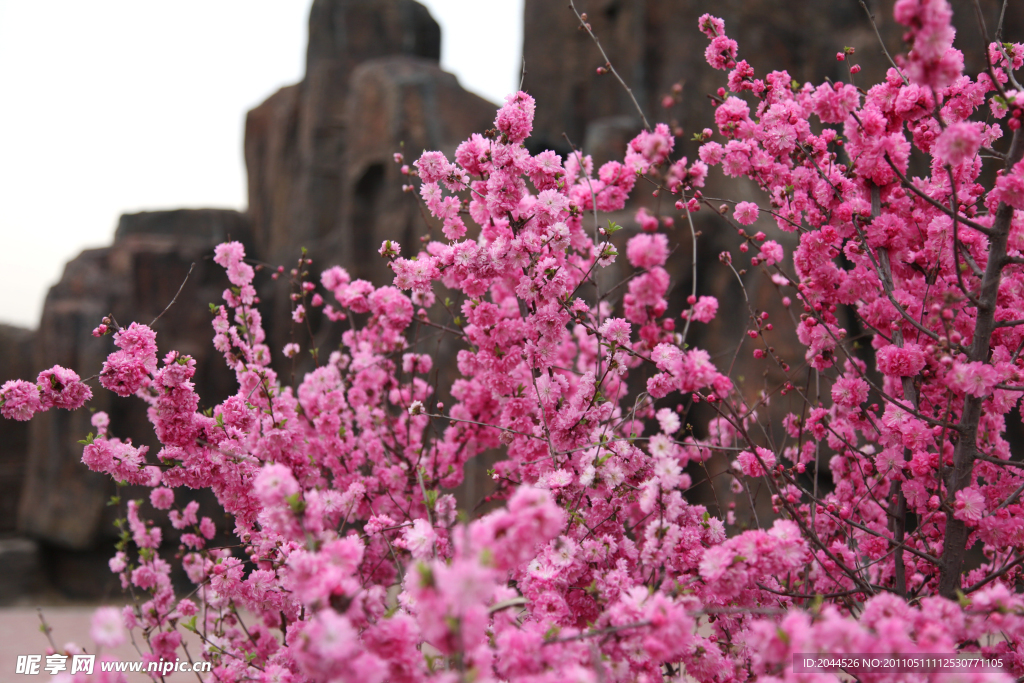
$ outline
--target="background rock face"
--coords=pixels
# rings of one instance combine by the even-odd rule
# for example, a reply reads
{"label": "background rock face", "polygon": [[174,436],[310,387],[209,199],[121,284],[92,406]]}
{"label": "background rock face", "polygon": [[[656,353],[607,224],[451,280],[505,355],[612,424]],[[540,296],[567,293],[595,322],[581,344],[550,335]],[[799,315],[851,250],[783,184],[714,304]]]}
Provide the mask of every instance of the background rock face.
{"label": "background rock face", "polygon": [[[195,358],[203,381],[203,398],[208,406],[228,395],[233,378],[210,343],[209,315],[204,302],[219,300],[224,287],[219,267],[212,263],[213,246],[228,238],[251,242],[247,217],[235,211],[205,209],[137,213],[122,216],[111,247],[86,251],[66,266],[62,280],[49,291],[38,331],[33,338],[33,367],[40,368],[58,364],[76,369],[83,378],[98,373],[107,354],[114,349],[111,337],[95,338],[90,333],[104,316],[111,313],[121,323],[153,321],[171,301],[194,263],[194,267],[180,299],[155,323],[161,350],[176,349]],[[108,535],[115,532],[109,524],[101,524],[106,502],[113,490],[109,477],[89,472],[81,462],[81,440],[91,429],[89,410],[70,412],[53,410],[38,416],[29,423],[31,434],[25,483],[20,506],[19,531],[77,551],[94,545],[101,530]],[[142,402],[118,400],[109,391],[97,390],[89,406],[110,413],[114,435],[155,446]]]}
{"label": "background rock face", "polygon": [[[29,445],[30,424],[8,420],[0,420],[0,534],[7,534],[15,531],[17,515]],[[36,370],[32,352],[35,333],[21,328],[0,324],[0,385],[12,379],[33,378]]]}
{"label": "background rock face", "polygon": [[[786,70],[798,82],[849,79],[847,63],[837,62],[834,55],[848,45],[857,48],[853,61],[864,68],[854,81],[861,85],[879,82],[889,67],[859,0],[831,0],[827,2],[799,2],[774,0],[574,0],[577,9],[588,14],[588,20],[618,72],[629,85],[651,123],[676,118],[686,131],[686,139],[712,122],[709,95],[725,84],[725,72],[715,72],[703,59],[708,40],[697,30],[698,18],[706,12],[722,18],[728,35],[739,42],[739,58],[748,60],[760,78],[773,70]],[[626,92],[611,75],[595,77],[595,69],[603,64],[601,55],[565,3],[546,0],[525,0],[524,53],[526,60],[525,88],[538,100],[533,143],[542,147],[566,148],[563,131],[579,146],[587,137],[587,127],[600,118],[637,114]],[[958,34],[954,45],[964,53],[967,73],[976,73],[984,67],[984,44],[975,16],[973,0],[951,0]],[[891,55],[903,51],[901,39],[904,29],[892,19],[893,0],[866,0]],[[1005,39],[1020,40],[1024,22],[1024,4],[1009,2],[1004,30]],[[684,103],[666,111],[659,102],[676,82],[684,83]],[[994,33],[1002,0],[980,0],[990,34]]]}
{"label": "background rock face", "polygon": [[274,262],[291,258],[296,245],[310,246],[341,228],[340,201],[347,183],[346,148],[365,134],[349,125],[350,93],[353,72],[366,61],[392,56],[404,56],[436,65],[440,57],[440,28],[424,7],[413,0],[316,0],[311,9],[305,79],[295,86],[284,88],[250,113],[246,124],[245,155],[249,178],[249,210],[259,253]]}
{"label": "background rock face", "polygon": [[[244,147],[249,183],[248,213],[217,210],[164,211],[123,216],[111,247],[86,251],[67,265],[62,280],[50,290],[38,332],[0,326],[0,380],[27,378],[56,363],[77,369],[84,378],[97,373],[112,345],[110,338],[94,339],[89,332],[110,312],[122,323],[153,320],[173,298],[193,262],[194,269],[177,302],[155,325],[161,350],[176,349],[197,359],[201,409],[216,404],[232,391],[234,380],[212,348],[207,303],[219,301],[227,280],[211,260],[213,246],[225,239],[239,239],[257,260],[291,267],[303,246],[309,248],[316,271],[336,263],[379,285],[392,275],[376,252],[383,239],[399,240],[408,256],[430,229],[392,156],[400,150],[411,164],[425,148],[452,153],[460,140],[491,127],[496,107],[461,88],[455,78],[439,69],[440,29],[427,10],[412,0],[316,0],[312,6],[306,76],[300,83],[282,89],[248,114]],[[676,150],[693,158],[697,146],[686,140],[713,120],[709,98],[726,79],[704,63],[705,38],[696,30],[698,16],[709,11],[725,18],[727,31],[759,75],[784,67],[797,81],[847,77],[846,66],[834,57],[846,45],[857,47],[858,83],[877,82],[888,67],[858,0],[807,2],[767,0],[576,0],[651,122],[667,121],[684,129]],[[17,530],[43,543],[41,555],[56,585],[83,595],[109,582],[105,546],[113,537],[110,480],[86,471],[78,442],[90,429],[88,412],[51,411],[26,424],[0,420],[0,534],[12,533],[22,480]],[[603,60],[564,2],[525,0],[525,88],[538,100],[532,151],[551,147],[566,157],[572,150],[565,137],[600,163],[620,157],[641,123],[627,95],[612,77],[593,75]],[[707,210],[696,214],[700,290],[724,301],[718,318],[710,326],[696,325],[697,342],[727,365],[742,338],[748,315],[739,287],[727,269],[705,266],[736,241],[729,228]],[[98,390],[92,405],[110,413],[114,435],[155,446],[142,403]],[[287,284],[263,278],[260,290],[271,347],[280,349],[289,336]],[[689,230],[679,223],[668,231],[678,247],[669,266],[675,283],[672,305],[678,311],[692,286]],[[953,0],[960,31],[956,44],[966,54],[968,71],[978,71],[983,46],[970,0]],[[899,52],[902,29],[891,20],[892,0],[870,3],[891,53]],[[705,195],[756,200],[756,188],[723,180],[713,172]],[[485,462],[473,462],[462,494],[473,502],[486,490]],[[1024,35],[1024,3],[1010,3],[1004,35],[1019,41]],[[754,307],[766,309],[773,292],[751,273],[744,282]],[[336,345],[338,333],[311,314],[316,344],[326,350]],[[667,110],[659,102],[677,81],[684,83],[683,102]],[[670,205],[639,190],[634,205],[666,213]],[[6,549],[34,568],[35,549],[15,544]],[[1000,0],[980,0],[992,32]],[[634,229],[631,210],[613,218],[628,228],[618,235],[624,241]],[[739,355],[734,374],[753,377],[747,352]],[[757,391],[777,378],[747,383]],[[712,473],[728,466],[725,462],[708,464]]]}

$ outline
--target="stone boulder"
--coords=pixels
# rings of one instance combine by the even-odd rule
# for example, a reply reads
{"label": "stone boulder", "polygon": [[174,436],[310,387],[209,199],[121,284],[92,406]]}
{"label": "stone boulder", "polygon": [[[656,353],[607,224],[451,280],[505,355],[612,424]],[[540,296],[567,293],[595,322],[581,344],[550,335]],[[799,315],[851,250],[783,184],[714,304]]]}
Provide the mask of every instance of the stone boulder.
{"label": "stone boulder", "polygon": [[[85,251],[66,266],[62,279],[48,293],[41,321],[33,341],[36,368],[56,364],[76,369],[83,378],[97,375],[113,345],[111,337],[94,338],[90,331],[109,313],[123,326],[135,321],[150,323],[170,304],[181,286],[179,301],[164,313],[154,327],[161,353],[173,349],[195,357],[204,408],[228,396],[234,380],[213,348],[207,302],[219,301],[227,282],[221,268],[212,262],[213,246],[228,238],[251,242],[247,218],[236,211],[206,209],[148,212],[122,216],[111,247]],[[108,477],[90,472],[81,461],[82,446],[77,442],[92,430],[89,411],[53,411],[38,416],[30,423],[31,439],[18,518],[18,531],[60,547],[80,550],[93,546],[101,535],[113,535],[115,531],[105,515],[105,504],[114,488]],[[143,403],[136,399],[121,400],[91,381],[95,393],[89,407],[110,413],[112,435],[155,446]]]}
{"label": "stone boulder", "polygon": [[248,114],[244,154],[249,175],[250,211],[258,250],[266,259],[277,262],[297,257],[297,246],[309,246],[338,228],[340,190],[344,183],[343,162],[347,143],[362,134],[347,127],[348,95],[353,72],[366,61],[394,55],[414,57],[437,63],[440,57],[440,29],[425,7],[412,0],[315,0],[311,10],[305,79],[299,84],[285,88]]}
{"label": "stone boulder", "polygon": [[[0,535],[15,531],[18,505],[20,500],[29,445],[30,423],[0,419],[0,496]],[[33,355],[34,331],[7,325],[0,325],[0,385],[12,379],[33,379],[38,371]]]}

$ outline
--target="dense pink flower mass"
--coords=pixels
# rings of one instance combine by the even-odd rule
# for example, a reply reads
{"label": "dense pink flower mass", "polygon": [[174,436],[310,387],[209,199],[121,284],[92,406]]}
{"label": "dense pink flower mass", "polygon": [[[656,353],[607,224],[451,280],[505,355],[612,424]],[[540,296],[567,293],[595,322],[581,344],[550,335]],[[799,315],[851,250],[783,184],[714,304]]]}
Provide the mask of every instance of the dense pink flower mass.
{"label": "dense pink flower mass", "polygon": [[[591,156],[527,151],[536,103],[526,92],[508,95],[490,132],[463,141],[452,158],[430,150],[413,163],[421,200],[437,229],[416,255],[387,239],[379,251],[395,272],[391,283],[371,283],[331,266],[315,282],[296,275],[292,320],[305,326],[309,307],[323,307],[325,324],[343,324],[342,344],[292,387],[273,370],[251,268],[241,243],[221,244],[214,255],[230,283],[213,314],[213,343],[237,379],[237,393],[201,413],[193,358],[171,351],[159,358],[154,329],[110,323],[116,346],[97,375],[103,388],[144,401],[161,446],[154,452],[112,435],[108,416],[97,413],[81,459],[91,469],[153,492],[123,505],[122,541],[109,567],[140,600],[122,613],[98,611],[91,634],[100,647],[122,641],[121,623],[144,634],[152,659],[182,657],[181,630],[199,633],[216,681],[611,682],[670,680],[799,682],[835,679],[835,672],[796,673],[793,658],[974,653],[999,662],[995,672],[961,671],[963,680],[1012,681],[1024,675],[1024,505],[1024,475],[1006,440],[1006,419],[1024,391],[1024,152],[1019,125],[1024,95],[1006,88],[1024,56],[1021,46],[991,48],[991,73],[965,76],[945,0],[898,0],[894,13],[913,45],[882,82],[862,91],[846,83],[798,84],[784,71],[758,78],[716,17],[700,17],[710,66],[730,71],[715,112],[693,165],[673,156],[678,142],[664,123],[636,135],[623,158],[596,168]],[[738,302],[749,325],[739,350],[715,355],[688,340],[691,323],[715,320],[720,300],[693,290],[683,309],[671,310],[670,233],[658,231],[701,207],[700,189],[714,166],[763,190],[764,197],[720,209],[722,230],[734,229],[741,245],[720,255],[723,269],[758,269],[780,294],[785,317]],[[13,379],[0,389],[0,413],[21,421],[48,407],[79,408],[92,394],[75,372],[56,366],[32,383]],[[488,451],[502,453],[492,470],[499,507],[481,516],[459,510],[451,490],[462,482],[466,462]],[[635,234],[618,242],[596,214],[624,209],[639,176],[673,198],[675,217],[636,210]],[[744,521],[733,506],[695,504],[685,496],[698,477],[727,479],[733,495],[755,506]],[[456,377],[439,403],[436,361],[420,332],[452,334]],[[180,542],[177,556],[196,590],[180,598],[161,550],[170,529],[153,523],[163,511]],[[627,277],[610,293],[595,275],[615,262],[624,244]],[[769,364],[750,384],[730,370],[736,352]],[[209,489],[227,514],[204,516],[187,489]],[[862,681],[932,680],[932,673],[860,672]],[[785,357],[774,317],[802,347],[803,360]],[[931,160],[928,176],[908,178],[912,150]],[[980,178],[992,150],[1007,157],[986,186]],[[999,125],[977,122],[987,112],[1014,123],[1009,145]],[[733,466],[712,475],[706,463],[714,452]],[[219,526],[238,540],[212,547]],[[766,233],[744,230],[760,219]],[[983,549],[967,566],[966,550]]]}

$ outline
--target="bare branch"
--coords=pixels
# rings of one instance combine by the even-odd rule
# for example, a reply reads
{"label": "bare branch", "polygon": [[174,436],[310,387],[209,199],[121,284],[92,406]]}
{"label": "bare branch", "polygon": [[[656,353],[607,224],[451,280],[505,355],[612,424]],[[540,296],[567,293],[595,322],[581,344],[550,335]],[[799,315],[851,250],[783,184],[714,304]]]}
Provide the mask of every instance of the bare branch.
{"label": "bare branch", "polygon": [[579,21],[581,26],[589,35],[599,50],[605,62],[605,66],[615,77],[628,94],[641,119],[646,130],[650,131],[651,127],[631,89],[615,69],[597,37],[593,32],[589,24],[577,9],[574,4],[573,0],[570,0],[569,5]]}
{"label": "bare branch", "polygon": [[190,266],[189,270],[184,279],[177,292],[169,304],[165,308],[149,325],[151,327],[175,304],[178,298],[194,268],[195,264],[194,261]]}
{"label": "bare branch", "polygon": [[881,49],[891,65],[899,74],[906,86],[909,82],[897,65],[888,51],[881,36],[873,15],[864,0],[859,0],[859,3],[866,13],[878,39]]}

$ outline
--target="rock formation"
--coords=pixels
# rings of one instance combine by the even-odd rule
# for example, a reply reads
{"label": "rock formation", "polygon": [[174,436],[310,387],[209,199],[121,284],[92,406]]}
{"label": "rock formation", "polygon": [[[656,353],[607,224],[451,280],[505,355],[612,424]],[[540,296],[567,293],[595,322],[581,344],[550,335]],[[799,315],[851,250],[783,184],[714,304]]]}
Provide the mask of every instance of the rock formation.
{"label": "rock formation", "polygon": [[[180,301],[165,312],[155,326],[163,349],[175,348],[194,357],[203,379],[203,399],[212,402],[227,396],[233,379],[209,341],[209,316],[202,302],[217,301],[224,287],[219,267],[212,263],[213,246],[227,238],[251,242],[248,221],[244,215],[230,210],[203,209],[137,213],[122,216],[111,247],[87,250],[67,265],[61,281],[48,293],[39,329],[34,336],[34,367],[41,368],[57,364],[78,369],[83,378],[96,374],[113,346],[111,337],[93,338],[91,331],[107,313],[126,324],[133,319],[149,323],[164,311],[184,281]],[[112,491],[110,478],[89,472],[81,462],[81,440],[92,429],[88,410],[72,412],[51,411],[38,416],[29,423],[31,434],[27,470],[20,507],[19,530],[35,538],[77,550],[91,547],[97,541],[106,501]],[[117,400],[110,392],[97,391],[89,407],[109,412],[116,435],[154,445],[142,402]]]}
{"label": "rock formation", "polygon": [[[155,325],[161,350],[175,348],[196,358],[202,407],[216,404],[229,394],[233,378],[212,346],[207,303],[218,301],[227,282],[211,258],[214,245],[226,239],[242,240],[253,257],[270,263],[292,263],[307,246],[321,268],[338,262],[358,277],[381,281],[390,275],[376,251],[384,238],[414,244],[427,228],[413,196],[402,192],[403,179],[392,155],[404,149],[415,158],[423,148],[452,151],[463,138],[492,124],[495,106],[461,88],[455,77],[439,69],[440,29],[425,8],[412,0],[315,0],[311,13],[306,77],[301,83],[284,88],[248,114],[245,140],[250,202],[248,214],[219,210],[163,211],[122,216],[111,247],[86,251],[67,265],[62,280],[49,291],[38,332],[0,327],[0,378],[33,377],[45,362],[77,368],[84,377],[98,372],[112,345],[110,337],[95,339],[90,332],[107,313],[121,322],[154,320],[173,298],[194,264],[177,301]],[[0,484],[3,493],[0,532],[16,531],[41,543],[51,579],[66,592],[84,595],[107,583],[106,547],[113,540],[112,509],[104,505],[114,491],[112,482],[85,469],[78,440],[91,430],[88,412],[51,411],[26,424],[3,421],[0,426],[7,445],[0,456]],[[109,412],[113,434],[156,447],[142,404],[97,391],[92,407]],[[287,284],[263,278],[261,294],[268,309],[268,332],[277,349],[287,336]],[[21,566],[34,568],[38,559],[32,546],[14,541],[0,549]],[[26,586],[27,569],[16,579]],[[0,591],[0,602],[16,591]]]}

